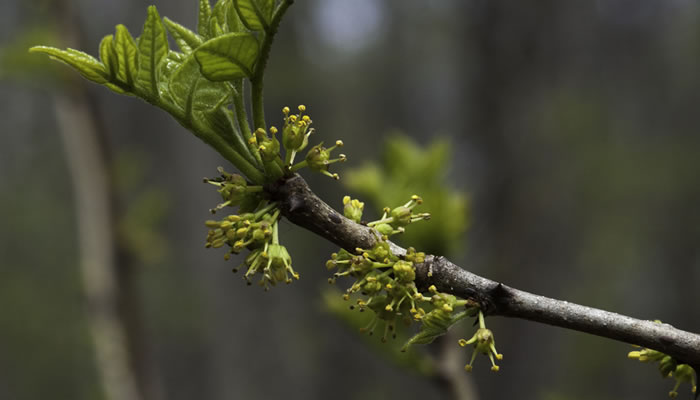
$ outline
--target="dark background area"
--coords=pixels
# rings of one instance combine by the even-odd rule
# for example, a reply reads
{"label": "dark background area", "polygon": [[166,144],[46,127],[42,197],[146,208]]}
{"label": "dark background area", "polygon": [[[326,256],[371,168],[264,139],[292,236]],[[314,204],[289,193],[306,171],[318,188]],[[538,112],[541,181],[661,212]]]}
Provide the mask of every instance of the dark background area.
{"label": "dark background area", "polygon": [[[318,140],[344,139],[349,169],[377,157],[386,134],[398,129],[423,144],[443,135],[452,139],[453,163],[448,173],[455,188],[470,193],[471,227],[454,259],[474,272],[524,290],[642,318],[659,319],[685,330],[700,332],[700,112],[700,8],[696,2],[680,0],[517,1],[297,0],[284,20],[273,48],[266,80],[267,118],[279,125],[283,105],[305,104],[313,117]],[[119,197],[125,216],[142,204],[143,196],[156,196],[150,205],[164,217],[153,222],[145,255],[132,259],[135,288],[133,305],[140,315],[144,346],[165,399],[224,399],[303,398],[374,399],[434,397],[441,393],[434,383],[386,363],[344,325],[324,310],[320,294],[327,284],[324,263],[334,246],[286,222],[280,233],[303,277],[299,282],[267,292],[248,286],[229,270],[241,260],[222,261],[222,253],[203,248],[208,210],[220,199],[200,181],[225,162],[162,111],[91,84],[87,88],[103,123],[102,131],[114,156],[114,173],[129,177]],[[68,69],[55,65],[51,76],[14,62],[13,46],[41,44],[46,29],[57,24],[53,1],[0,1],[0,127],[0,399],[97,399],[101,397],[87,325],[78,264],[74,198],[52,99],[64,89],[52,78]],[[479,398],[558,399],[665,398],[673,382],[660,380],[656,369],[626,359],[630,345],[518,320],[489,318],[504,357],[499,374],[489,372],[486,360],[478,358],[473,375]],[[63,5],[78,10],[85,51],[95,55],[101,38],[123,22],[135,36],[141,29],[148,5],[155,2],[161,14],[192,28],[196,22],[195,1],[70,1]],[[306,173],[315,191],[330,204],[338,207],[346,189],[330,179]],[[466,362],[471,352],[456,348]],[[687,385],[680,395],[690,397]]]}

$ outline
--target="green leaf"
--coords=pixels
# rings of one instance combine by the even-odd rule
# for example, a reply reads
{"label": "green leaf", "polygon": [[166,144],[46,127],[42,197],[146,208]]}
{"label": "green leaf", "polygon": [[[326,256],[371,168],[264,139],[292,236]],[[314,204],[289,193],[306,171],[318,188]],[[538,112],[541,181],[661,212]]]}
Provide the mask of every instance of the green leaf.
{"label": "green leaf", "polygon": [[430,312],[422,318],[422,323],[420,331],[415,335],[409,339],[407,343],[402,347],[402,351],[407,350],[411,345],[418,344],[428,344],[433,342],[436,338],[445,334],[450,327],[468,315],[468,311],[463,311],[449,316],[436,309]]}
{"label": "green leaf", "polygon": [[216,133],[223,138],[234,148],[236,152],[243,156],[247,161],[255,166],[257,162],[247,147],[248,146],[239,132],[237,126],[234,113],[226,107],[218,106],[211,112],[207,113],[207,117],[211,125]]}
{"label": "green leaf", "polygon": [[267,31],[271,21],[274,7],[274,0],[233,0],[239,16],[247,28],[251,30],[262,30]]}
{"label": "green leaf", "polygon": [[215,5],[212,10],[212,17],[210,21],[210,32],[212,32],[214,37],[219,36],[224,33],[228,33],[229,29],[226,16],[228,8],[230,8],[231,0],[219,0]]}
{"label": "green leaf", "polygon": [[199,0],[199,6],[198,23],[197,27],[199,35],[205,38],[210,38],[209,26],[212,12],[209,0]]}
{"label": "green leaf", "polygon": [[211,18],[210,23],[210,29],[209,27],[211,37],[217,37],[221,36],[225,33],[224,28],[218,22],[215,18]]}
{"label": "green leaf", "polygon": [[200,74],[199,65],[193,55],[189,55],[182,64],[172,75],[169,86],[170,91],[176,104],[185,111],[187,117],[191,118],[196,111],[210,111],[214,109],[224,101],[232,92],[230,85],[223,82],[213,82],[206,79]]}
{"label": "green leaf", "polygon": [[159,15],[155,6],[148,7],[148,17],[144,25],[142,34],[139,38],[138,43],[139,54],[138,59],[139,63],[137,81],[137,87],[155,98],[159,98],[158,85],[158,79],[159,65],[167,55],[169,50],[167,36]]}
{"label": "green leaf", "polygon": [[243,24],[234,5],[233,0],[230,0],[226,9],[226,16],[228,28],[229,32],[245,32],[246,28]]}
{"label": "green leaf", "polygon": [[120,24],[116,26],[116,33],[115,38],[112,42],[117,61],[117,66],[116,77],[118,81],[124,83],[131,88],[134,86],[135,80],[138,73],[137,61],[138,53],[135,41],[125,26]]}
{"label": "green leaf", "polygon": [[201,67],[202,74],[208,79],[214,81],[226,81],[251,76],[256,61],[258,56],[259,48],[258,43],[256,38],[250,34],[246,33],[230,33],[207,41],[194,52],[195,57]]}
{"label": "green leaf", "polygon": [[[182,65],[185,59],[182,54],[174,51],[169,51],[167,56],[163,62],[159,65],[159,73],[158,88],[160,96],[160,101],[167,104],[172,105],[177,109],[177,103],[173,97],[170,90],[170,82],[173,75]],[[181,115],[176,115],[177,119],[181,117]]]}
{"label": "green leaf", "polygon": [[203,43],[203,39],[194,32],[183,26],[165,17],[163,20],[165,27],[174,39],[176,43],[183,53],[188,54],[192,52],[192,50],[196,48]]}
{"label": "green leaf", "polygon": [[106,35],[102,40],[99,47],[100,59],[109,75],[109,81],[113,81],[116,80],[116,73],[118,69],[116,55],[114,52],[113,42],[114,36],[112,35]]}
{"label": "green leaf", "polygon": [[99,84],[104,84],[108,82],[108,73],[103,64],[93,57],[85,53],[73,49],[61,50],[53,47],[41,46],[30,47],[30,52],[37,52],[49,55],[51,58],[65,63],[76,69],[82,76],[89,80]]}

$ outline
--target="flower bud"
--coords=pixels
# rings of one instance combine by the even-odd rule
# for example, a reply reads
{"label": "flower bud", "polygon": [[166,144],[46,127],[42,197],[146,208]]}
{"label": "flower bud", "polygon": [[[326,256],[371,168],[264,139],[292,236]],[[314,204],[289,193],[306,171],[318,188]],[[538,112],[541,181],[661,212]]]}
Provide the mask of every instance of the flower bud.
{"label": "flower bud", "polygon": [[356,199],[351,199],[350,196],[346,196],[343,198],[344,210],[344,216],[358,223],[360,222],[363,214],[364,203]]}
{"label": "flower bud", "polygon": [[416,276],[415,271],[411,262],[402,260],[398,260],[393,266],[394,275],[399,282],[406,284],[414,281]]}
{"label": "flower bud", "polygon": [[393,219],[392,224],[396,226],[406,226],[411,222],[411,218],[412,212],[410,208],[403,206],[395,208],[391,211],[390,215]]}

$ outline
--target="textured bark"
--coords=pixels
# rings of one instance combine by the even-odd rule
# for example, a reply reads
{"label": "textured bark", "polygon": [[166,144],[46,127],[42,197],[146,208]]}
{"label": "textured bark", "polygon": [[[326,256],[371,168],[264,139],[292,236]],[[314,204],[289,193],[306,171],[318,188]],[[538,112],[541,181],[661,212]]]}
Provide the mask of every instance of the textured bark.
{"label": "textured bark", "polygon": [[[462,298],[476,300],[485,314],[519,318],[588,333],[658,350],[697,368],[700,364],[700,335],[680,330],[668,325],[626,316],[522,291],[471,273],[440,256],[428,255],[425,262],[416,266],[416,284],[422,289],[434,284],[439,291],[453,294]],[[371,228],[351,221],[333,209],[314,194],[301,176],[295,175],[265,187],[271,198],[278,201],[283,214],[292,222],[315,233],[349,251],[354,252],[356,248],[371,248],[379,238]],[[392,243],[393,252],[399,255],[406,254],[404,249]]]}

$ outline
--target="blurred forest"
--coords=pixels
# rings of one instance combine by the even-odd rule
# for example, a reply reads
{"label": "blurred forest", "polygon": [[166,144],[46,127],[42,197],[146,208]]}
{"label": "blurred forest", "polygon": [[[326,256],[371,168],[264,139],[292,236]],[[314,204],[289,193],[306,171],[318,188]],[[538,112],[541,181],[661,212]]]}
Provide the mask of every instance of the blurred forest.
{"label": "blurred forest", "polygon": [[[385,139],[398,130],[426,146],[437,138],[448,138],[453,162],[447,173],[454,190],[469,193],[470,228],[449,256],[474,272],[524,290],[647,319],[660,319],[684,330],[700,332],[700,111],[700,4],[687,0],[526,0],[297,0],[284,20],[273,48],[266,80],[267,117],[272,123],[284,105],[305,104],[313,116],[318,140],[344,139],[349,160],[338,172],[379,157]],[[439,384],[387,362],[324,306],[321,294],[327,287],[324,261],[336,247],[286,222],[280,233],[303,277],[298,283],[266,292],[246,284],[230,271],[240,260],[223,261],[221,252],[203,249],[209,208],[219,202],[215,192],[201,183],[202,176],[212,176],[222,159],[163,112],[141,102],[80,81],[72,70],[25,51],[30,45],[67,43],[64,34],[69,29],[80,48],[95,55],[101,38],[123,22],[135,36],[140,33],[148,4],[156,4],[161,14],[190,27],[197,23],[195,1],[9,0],[0,2],[0,329],[0,399],[100,399],[102,395],[87,321],[88,310],[81,277],[77,218],[85,208],[76,206],[74,180],[62,135],[60,98],[83,89],[105,150],[113,184],[117,279],[127,295],[119,306],[136,341],[139,382],[148,399],[358,399],[433,398],[443,393]],[[499,374],[489,372],[485,359],[477,360],[472,376],[478,397],[556,400],[638,398],[665,398],[673,382],[660,380],[655,369],[626,359],[629,345],[518,320],[488,319],[504,357]],[[306,173],[307,179],[322,198],[338,208],[348,189],[332,180]],[[471,355],[454,344],[462,363]]]}

